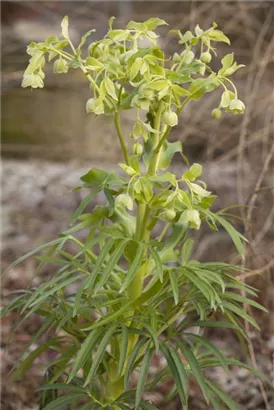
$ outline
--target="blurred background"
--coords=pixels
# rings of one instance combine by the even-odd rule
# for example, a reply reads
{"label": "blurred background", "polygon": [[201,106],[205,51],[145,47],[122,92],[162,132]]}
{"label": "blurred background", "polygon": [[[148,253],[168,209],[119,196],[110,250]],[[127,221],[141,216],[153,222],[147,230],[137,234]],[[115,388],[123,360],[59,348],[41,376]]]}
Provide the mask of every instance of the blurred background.
{"label": "blurred background", "polygon": [[[259,300],[269,309],[269,314],[254,312],[262,330],[260,334],[248,328],[252,343],[248,346],[252,362],[274,382],[274,176],[274,3],[265,1],[129,1],[1,1],[2,56],[2,267],[7,267],[13,260],[44,241],[52,239],[68,225],[69,218],[81,200],[81,191],[68,192],[79,183],[79,176],[93,166],[116,169],[116,164],[121,156],[110,118],[94,118],[84,112],[89,93],[87,83],[77,71],[64,75],[52,75],[52,66],[46,69],[45,89],[41,90],[21,89],[20,83],[28,61],[26,46],[31,41],[42,41],[49,35],[59,35],[61,18],[67,14],[70,18],[70,32],[72,40],[77,43],[82,35],[91,28],[97,28],[93,40],[105,36],[109,16],[116,16],[115,27],[122,27],[131,19],[139,21],[156,16],[165,19],[169,25],[182,31],[193,30],[197,23],[203,28],[208,28],[214,20],[230,39],[236,62],[247,65],[233,76],[241,98],[247,106],[244,116],[223,115],[219,121],[211,119],[210,112],[218,105],[220,96],[217,92],[189,105],[182,115],[181,125],[174,130],[171,139],[182,139],[185,154],[191,162],[200,162],[204,169],[203,178],[209,189],[218,195],[217,208],[238,204],[246,206],[235,210],[235,226],[248,237],[249,243],[246,247],[246,266],[252,270],[243,279],[260,290]],[[212,371],[211,376],[219,381],[235,400],[241,404],[241,409],[253,410],[274,409],[273,390],[264,387],[245,371],[234,368],[230,376],[219,369]],[[2,410],[38,410],[35,390],[41,382],[40,370],[32,369],[25,380],[15,384],[6,377],[2,378]],[[198,233],[194,257],[201,260],[220,260],[241,264],[227,235],[221,230],[216,233],[205,229]],[[18,353],[41,323],[36,317],[21,327],[8,351],[4,350],[17,317],[13,315],[3,321],[1,350],[3,375],[10,370]],[[2,305],[10,292],[25,287],[34,276],[35,260],[31,260],[11,270],[2,280]],[[242,352],[233,334],[228,331],[214,332],[209,336],[215,343],[242,359]],[[161,46],[169,53],[176,51],[176,40],[161,28]],[[192,386],[190,410],[207,410],[198,390]],[[155,397],[160,406],[170,386],[160,386]],[[133,118],[128,113],[122,120],[126,132],[130,130]],[[163,410],[180,408],[177,402],[161,405]],[[183,164],[179,160],[173,165],[175,172],[182,173]],[[219,57],[229,52],[228,45],[219,46]],[[34,284],[38,285],[50,272],[43,272],[41,277],[35,277]],[[158,364],[156,360],[152,371],[157,371]]]}

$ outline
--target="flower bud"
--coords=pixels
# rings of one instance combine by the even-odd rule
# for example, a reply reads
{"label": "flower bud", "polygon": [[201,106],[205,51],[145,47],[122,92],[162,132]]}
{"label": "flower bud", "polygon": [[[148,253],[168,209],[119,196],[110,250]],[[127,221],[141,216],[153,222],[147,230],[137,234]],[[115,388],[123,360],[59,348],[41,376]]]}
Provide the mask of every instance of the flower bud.
{"label": "flower bud", "polygon": [[176,113],[172,111],[168,111],[164,113],[162,118],[165,125],[172,127],[176,126],[178,123],[178,117]]}
{"label": "flower bud", "polygon": [[142,144],[138,143],[135,143],[133,146],[133,151],[134,155],[136,155],[141,156],[143,153],[143,148]]}
{"label": "flower bud", "polygon": [[163,211],[159,214],[159,218],[164,221],[167,222],[171,222],[176,216],[176,211],[173,209],[167,209]]}
{"label": "flower bud", "polygon": [[61,57],[54,62],[53,70],[55,74],[56,72],[57,74],[62,73],[67,73],[68,71],[68,65],[66,61]]}
{"label": "flower bud", "polygon": [[205,74],[206,66],[204,65],[202,65],[199,70],[199,73],[203,76]]}
{"label": "flower bud", "polygon": [[212,58],[211,54],[208,52],[203,52],[202,54],[201,52],[200,60],[205,63],[206,63],[206,64],[211,62]]}
{"label": "flower bud", "polygon": [[213,118],[218,119],[221,117],[222,113],[222,111],[218,108],[214,109],[213,109],[211,114]]}
{"label": "flower bud", "polygon": [[165,215],[166,220],[171,221],[176,217],[176,211],[173,209],[168,209],[163,212]]}
{"label": "flower bud", "polygon": [[126,194],[121,194],[117,196],[115,200],[115,204],[117,207],[121,206],[130,210],[133,210],[133,201],[130,195]]}
{"label": "flower bud", "polygon": [[186,50],[181,53],[181,58],[184,64],[190,64],[193,60],[195,56],[193,52],[194,51],[188,50]]}
{"label": "flower bud", "polygon": [[181,59],[178,53],[174,53],[173,58],[172,56],[172,61],[175,63],[179,63]]}

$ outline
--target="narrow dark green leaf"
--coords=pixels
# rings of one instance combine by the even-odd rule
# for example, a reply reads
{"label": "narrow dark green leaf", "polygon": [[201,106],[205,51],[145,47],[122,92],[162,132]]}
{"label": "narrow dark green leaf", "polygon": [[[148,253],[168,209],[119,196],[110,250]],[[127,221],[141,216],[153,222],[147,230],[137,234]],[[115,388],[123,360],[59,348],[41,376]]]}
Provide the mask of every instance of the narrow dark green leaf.
{"label": "narrow dark green leaf", "polygon": [[225,298],[228,300],[233,300],[239,302],[243,304],[247,304],[265,312],[268,313],[268,310],[262,306],[262,305],[251,299],[238,294],[232,292],[226,291],[223,296]]}
{"label": "narrow dark green leaf", "polygon": [[201,389],[207,404],[209,404],[208,394],[207,387],[204,376],[198,361],[186,343],[180,342],[178,344],[182,353],[190,366],[193,375],[196,379]]}
{"label": "narrow dark green leaf", "polygon": [[117,243],[115,249],[111,255],[107,264],[106,267],[104,267],[102,276],[101,277],[98,284],[95,289],[95,293],[99,291],[107,282],[116,264],[118,263],[122,256],[125,248],[128,242],[128,239],[123,239]]}
{"label": "narrow dark green leaf", "polygon": [[82,368],[85,363],[89,357],[95,346],[102,334],[102,330],[100,329],[98,330],[91,331],[87,338],[86,338],[79,351],[74,362],[73,366],[68,378],[67,383],[70,383],[73,378],[75,377],[79,369]]}
{"label": "narrow dark green leaf", "polygon": [[20,257],[15,261],[6,269],[3,272],[3,274],[11,269],[20,263],[32,256],[49,247],[58,244],[64,240],[63,238],[58,238],[58,239],[51,241],[40,246],[29,252],[21,257]]}
{"label": "narrow dark green leaf", "polygon": [[102,361],[105,354],[107,345],[110,343],[110,339],[115,330],[115,327],[111,327],[105,334],[98,347],[96,354],[89,372],[86,378],[84,385],[84,387],[86,387],[94,377],[100,364]]}
{"label": "narrow dark green leaf", "polygon": [[209,341],[203,337],[202,336],[190,333],[184,333],[184,335],[194,340],[205,347],[207,349],[216,356],[220,363],[227,372],[228,373],[230,372],[227,363],[226,358],[218,348]]}
{"label": "narrow dark green leaf", "polygon": [[49,316],[45,322],[32,337],[28,344],[27,345],[17,359],[18,362],[20,362],[21,358],[26,354],[29,349],[37,340],[42,334],[45,334],[54,322],[54,318]]}
{"label": "narrow dark green leaf", "polygon": [[81,400],[84,396],[83,394],[77,393],[72,393],[58,398],[47,405],[43,410],[62,410],[67,407],[66,406]]}
{"label": "narrow dark green leaf", "polygon": [[168,272],[169,274],[170,282],[173,294],[173,298],[174,298],[175,305],[177,305],[179,300],[179,291],[177,279],[175,273],[171,268]]}
{"label": "narrow dark green leaf", "polygon": [[128,329],[126,325],[122,325],[121,340],[120,354],[118,366],[118,373],[119,377],[121,377],[124,367],[127,355],[128,345]]}
{"label": "narrow dark green leaf", "polygon": [[154,345],[157,353],[159,349],[159,343],[158,336],[156,330],[154,330],[151,326],[146,323],[145,325],[144,323],[144,326],[148,331],[151,336],[154,343]]}
{"label": "narrow dark green leaf", "polygon": [[41,344],[34,350],[30,353],[28,355],[22,362],[18,364],[17,368],[13,375],[14,375],[15,378],[23,376],[26,371],[31,367],[33,362],[41,353],[50,348],[56,346],[60,345],[64,340],[64,337],[55,337]]}
{"label": "narrow dark green leaf", "polygon": [[159,410],[159,408],[152,404],[144,400],[141,400],[141,402],[142,410]]}
{"label": "narrow dark green leaf", "polygon": [[129,267],[128,271],[122,286],[119,292],[120,293],[122,293],[129,285],[134,278],[137,270],[140,266],[142,262],[144,253],[144,244],[142,243],[138,243],[138,244],[134,259],[133,260]]}
{"label": "narrow dark green leaf", "polygon": [[161,343],[161,349],[167,361],[169,369],[171,374],[174,379],[177,390],[184,410],[187,410],[188,396],[188,380],[187,376],[186,371],[182,362],[182,360],[176,351],[169,346]]}
{"label": "narrow dark green leaf", "polygon": [[211,381],[207,380],[206,382],[211,391],[213,391],[227,407],[231,410],[240,410],[240,408],[234,400],[226,393],[221,389],[214,383]]}
{"label": "narrow dark green leaf", "polygon": [[210,284],[196,275],[194,271],[189,272],[186,270],[184,270],[184,274],[188,279],[191,282],[199,289],[204,296],[210,303],[213,301],[214,301],[214,290]]}
{"label": "narrow dark green leaf", "polygon": [[129,357],[128,360],[125,372],[124,379],[124,390],[127,390],[127,387],[129,380],[130,375],[134,368],[135,362],[140,351],[144,344],[144,339],[140,338],[136,343],[133,348]]}
{"label": "narrow dark green leaf", "polygon": [[235,304],[225,301],[223,301],[223,304],[224,308],[231,311],[240,317],[248,322],[257,329],[260,330],[260,329],[254,318],[252,317],[241,308]]}
{"label": "narrow dark green leaf", "polygon": [[147,349],[141,364],[140,373],[139,372],[137,387],[136,392],[135,405],[137,409],[141,401],[148,375],[150,362],[153,350],[154,349],[150,348],[148,349]]}
{"label": "narrow dark green leaf", "polygon": [[110,250],[113,246],[115,242],[115,239],[110,238],[104,245],[97,258],[97,260],[93,270],[90,276],[90,279],[87,285],[87,290],[91,291],[98,275],[101,269],[102,270],[103,269],[103,265],[108,255]]}
{"label": "narrow dark green leaf", "polygon": [[214,327],[219,328],[229,328],[236,329],[237,327],[237,326],[229,322],[223,321],[217,321],[203,320],[199,320],[192,323],[191,322],[191,326],[210,327],[210,328]]}
{"label": "narrow dark green leaf", "polygon": [[39,391],[54,390],[58,390],[69,391],[77,393],[85,393],[85,391],[83,388],[66,384],[58,383],[51,383],[53,384],[48,384],[44,385],[38,389],[36,390]]}
{"label": "narrow dark green leaf", "polygon": [[122,410],[132,410],[132,408],[125,405],[121,403],[116,403],[118,404],[114,403]]}
{"label": "narrow dark green leaf", "polygon": [[69,278],[51,289],[43,294],[39,297],[33,302],[31,303],[30,307],[32,307],[40,303],[46,299],[50,296],[57,292],[58,290],[63,289],[68,285],[78,280],[83,278],[83,274],[75,276]]}
{"label": "narrow dark green leaf", "polygon": [[76,221],[83,212],[89,202],[92,201],[101,190],[100,188],[99,188],[89,194],[83,199],[78,207],[72,216],[71,221],[72,225]]}
{"label": "narrow dark green leaf", "polygon": [[130,302],[121,307],[120,309],[113,313],[108,315],[102,319],[83,329],[81,329],[85,331],[94,329],[102,326],[112,322],[113,320],[118,318],[119,316],[123,315],[126,311],[131,309],[132,307],[132,303]]}
{"label": "narrow dark green leaf", "polygon": [[158,276],[161,283],[163,282],[163,268],[161,260],[159,256],[155,250],[153,249],[155,248],[150,247],[150,251],[153,258],[155,262],[156,267],[156,271]]}
{"label": "narrow dark green leaf", "polygon": [[214,217],[223,227],[227,232],[231,238],[234,244],[240,255],[240,256],[244,257],[244,249],[242,241],[247,241],[247,239],[236,230],[226,219],[220,216],[215,214]]}
{"label": "narrow dark green leaf", "polygon": [[182,264],[184,265],[188,263],[190,258],[194,242],[193,240],[189,238],[189,239],[186,240],[182,248]]}
{"label": "narrow dark green leaf", "polygon": [[77,314],[80,307],[82,301],[82,297],[85,289],[89,281],[89,277],[87,277],[82,283],[77,292],[74,303],[73,312],[72,317],[75,317]]}

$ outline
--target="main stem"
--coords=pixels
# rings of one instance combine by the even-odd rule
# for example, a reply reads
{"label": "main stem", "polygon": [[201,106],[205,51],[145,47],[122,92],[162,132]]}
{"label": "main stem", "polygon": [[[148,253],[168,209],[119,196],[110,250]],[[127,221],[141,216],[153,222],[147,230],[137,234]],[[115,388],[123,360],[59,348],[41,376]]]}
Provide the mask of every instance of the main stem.
{"label": "main stem", "polygon": [[[149,204],[137,203],[137,209],[136,228],[135,239],[138,241],[144,240],[148,240],[151,232],[147,228],[147,224],[149,217],[150,211]],[[154,120],[154,128],[156,131],[154,135],[153,148],[153,152],[151,160],[148,171],[148,175],[154,176],[157,172],[160,154],[161,152],[161,145],[159,149],[158,148],[160,137],[161,116],[162,112],[162,104],[160,103],[157,113]],[[141,295],[143,286],[143,282],[145,274],[146,268],[145,264],[143,264],[136,273],[135,277],[131,283],[128,289],[128,294],[131,300],[134,301]]]}
{"label": "main stem", "polygon": [[[166,139],[171,129],[168,126],[161,137],[160,132],[162,108],[161,103],[160,103],[154,122],[154,128],[156,132],[154,135],[152,158],[147,173],[151,176],[157,175],[157,173],[162,146]],[[151,229],[147,228],[150,211],[149,204],[137,203],[137,211],[136,224],[135,239],[136,241],[149,240]],[[133,302],[141,295],[143,287],[143,282],[146,271],[146,264],[144,263],[138,270],[134,278],[128,288],[128,295],[131,301]],[[129,164],[129,159],[128,154],[120,123],[120,116],[118,112],[115,116],[115,123],[118,136],[126,163]],[[123,380],[123,376],[115,382],[109,383],[108,388],[110,393],[114,400],[121,394],[121,389]],[[134,346],[138,337],[132,333],[129,337],[128,355]],[[130,313],[134,314],[134,311]]]}
{"label": "main stem", "polygon": [[117,133],[120,143],[123,153],[125,161],[128,166],[129,163],[129,158],[127,149],[125,141],[121,127],[120,116],[120,112],[117,112],[115,115],[115,124],[117,132]]}

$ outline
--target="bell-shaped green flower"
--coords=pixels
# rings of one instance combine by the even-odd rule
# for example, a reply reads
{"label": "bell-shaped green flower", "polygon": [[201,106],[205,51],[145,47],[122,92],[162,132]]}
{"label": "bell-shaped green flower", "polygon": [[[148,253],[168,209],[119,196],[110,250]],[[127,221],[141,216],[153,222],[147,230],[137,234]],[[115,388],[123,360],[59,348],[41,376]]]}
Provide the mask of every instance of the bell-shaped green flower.
{"label": "bell-shaped green flower", "polygon": [[43,80],[39,74],[26,74],[23,76],[23,80],[21,86],[24,88],[28,87],[37,88],[43,88],[44,86]]}
{"label": "bell-shaped green flower", "polygon": [[233,111],[236,114],[242,114],[244,112],[245,108],[245,106],[243,102],[242,101],[238,99],[233,99],[235,100],[232,100],[230,105],[229,106],[229,110]]}
{"label": "bell-shaped green flower", "polygon": [[91,98],[87,101],[86,105],[86,109],[87,113],[93,112],[95,114],[99,115],[104,113],[104,104],[99,99]]}
{"label": "bell-shaped green flower", "polygon": [[194,209],[186,209],[181,215],[180,219],[179,221],[187,225],[191,228],[198,230],[200,228],[201,222],[200,216],[198,211]]}

